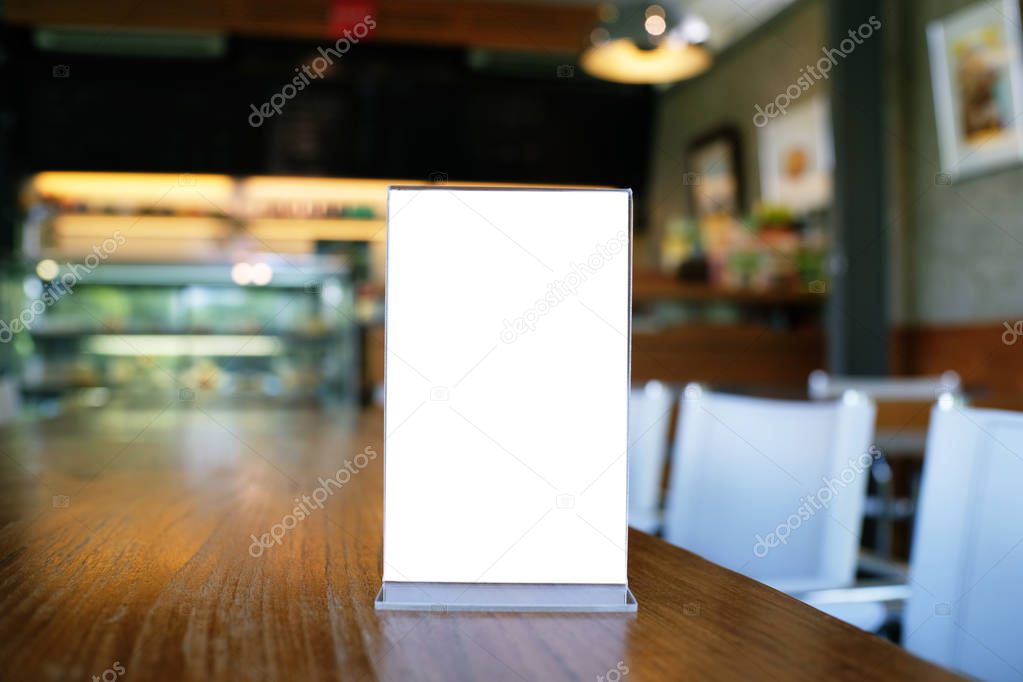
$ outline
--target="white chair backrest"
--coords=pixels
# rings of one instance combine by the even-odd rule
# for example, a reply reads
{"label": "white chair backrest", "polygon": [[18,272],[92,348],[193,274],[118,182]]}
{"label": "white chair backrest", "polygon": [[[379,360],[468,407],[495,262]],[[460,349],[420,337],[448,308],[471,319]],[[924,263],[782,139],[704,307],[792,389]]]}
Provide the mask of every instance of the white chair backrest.
{"label": "white chair backrest", "polygon": [[910,575],[911,594],[904,622],[903,644],[915,654],[982,680],[1023,680],[1023,627],[1020,615],[1023,610],[1023,414],[994,410],[964,408],[950,398],[943,398],[932,412],[911,558]]}
{"label": "white chair backrest", "polygon": [[670,389],[660,382],[649,382],[645,386],[631,390],[629,414],[628,491],[629,496],[628,509],[630,525],[646,532],[656,532],[660,525],[662,478],[669,448],[668,431],[671,421],[674,398]]}
{"label": "white chair backrest", "polygon": [[812,400],[839,399],[845,392],[850,390],[860,392],[877,401],[917,401],[932,402],[945,393],[958,393],[961,389],[961,380],[956,372],[948,371],[938,376],[906,377],[851,377],[831,375],[822,370],[816,370],[810,374],[808,382],[808,393]]}
{"label": "white chair backrest", "polygon": [[715,562],[788,592],[849,585],[854,578],[868,473],[876,451],[871,446],[876,406],[867,397],[850,392],[840,402],[804,402],[769,400],[716,394],[690,384],[683,393],[665,520],[665,539]]}

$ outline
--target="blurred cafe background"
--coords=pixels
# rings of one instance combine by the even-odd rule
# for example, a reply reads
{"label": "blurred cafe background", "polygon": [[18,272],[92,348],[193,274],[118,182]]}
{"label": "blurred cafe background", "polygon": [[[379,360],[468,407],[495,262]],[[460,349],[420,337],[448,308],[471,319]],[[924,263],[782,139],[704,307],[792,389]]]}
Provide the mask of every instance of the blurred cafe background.
{"label": "blurred cafe background", "polygon": [[[629,187],[634,193],[630,523],[778,588],[940,663],[989,679],[1019,679],[1022,663],[1009,624],[1021,598],[1023,441],[1011,411],[1023,411],[1023,61],[1017,0],[617,0],[180,0],[170,3],[4,0],[0,10],[0,423],[40,420],[85,409],[116,415],[177,400],[175,409],[378,410],[383,398],[386,188],[393,184]],[[804,471],[808,481],[841,480],[844,464],[867,452],[863,486],[829,494],[849,504],[815,506],[781,530],[799,501],[753,454],[745,478],[734,471],[750,452]],[[955,659],[929,629],[960,612],[958,599],[933,588],[927,606],[913,606],[932,570],[975,598],[966,627],[984,647]],[[948,577],[923,531],[969,541],[962,550],[987,571]],[[946,451],[962,470],[926,464]],[[696,403],[729,419],[701,421]],[[718,494],[714,513],[699,491]]]}

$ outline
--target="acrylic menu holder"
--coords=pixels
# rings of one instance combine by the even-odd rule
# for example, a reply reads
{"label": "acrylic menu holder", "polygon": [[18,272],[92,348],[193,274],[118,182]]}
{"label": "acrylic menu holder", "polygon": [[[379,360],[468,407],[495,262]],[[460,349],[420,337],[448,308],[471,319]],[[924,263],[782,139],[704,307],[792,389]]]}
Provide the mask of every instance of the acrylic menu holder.
{"label": "acrylic menu holder", "polygon": [[374,605],[380,610],[574,611],[631,612],[638,608],[627,584],[627,477],[632,197],[629,190],[431,187],[391,187],[388,201],[386,311],[385,485],[383,583]]}

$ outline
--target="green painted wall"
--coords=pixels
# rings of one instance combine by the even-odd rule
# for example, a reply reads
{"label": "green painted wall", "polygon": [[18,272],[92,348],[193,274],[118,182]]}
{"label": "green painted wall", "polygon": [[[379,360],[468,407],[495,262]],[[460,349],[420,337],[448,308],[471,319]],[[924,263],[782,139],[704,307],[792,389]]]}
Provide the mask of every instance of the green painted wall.
{"label": "green painted wall", "polygon": [[[945,323],[1023,319],[1023,165],[947,185],[936,183],[940,167],[926,33],[927,24],[976,0],[887,0],[879,36],[884,42],[886,69],[887,159],[890,197],[891,309],[895,323]],[[792,7],[724,54],[708,74],[676,86],[661,94],[656,120],[650,184],[651,241],[646,257],[654,263],[657,236],[671,217],[688,214],[684,159],[685,150],[692,139],[725,122],[737,123],[742,136],[744,195],[749,205],[759,197],[756,127],[753,122],[754,106],[771,100],[798,77],[800,68],[816,60],[826,45],[826,4],[820,0],[798,0]],[[827,92],[828,81],[820,81],[807,95]]]}
{"label": "green painted wall", "polygon": [[947,185],[937,184],[934,176],[941,172],[926,33],[927,23],[971,4],[974,0],[913,0],[898,3],[899,39],[892,49],[892,70],[898,82],[890,146],[896,190],[893,212],[900,250],[895,309],[898,321],[928,323],[1017,320],[1023,313],[1023,165]]}

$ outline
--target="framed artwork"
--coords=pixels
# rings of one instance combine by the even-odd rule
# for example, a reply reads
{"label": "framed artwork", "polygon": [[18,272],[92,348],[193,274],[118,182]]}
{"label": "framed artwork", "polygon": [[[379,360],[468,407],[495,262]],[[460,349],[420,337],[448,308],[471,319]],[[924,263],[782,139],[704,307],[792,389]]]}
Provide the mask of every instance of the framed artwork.
{"label": "framed artwork", "polygon": [[939,146],[943,175],[951,179],[980,173],[1020,162],[1023,157],[1023,65],[1020,48],[1020,14],[1018,0],[989,0],[968,7],[928,26],[928,37]]}
{"label": "framed artwork", "polygon": [[690,206],[695,217],[700,220],[710,216],[723,215],[739,216],[743,209],[742,200],[740,136],[737,128],[727,125],[695,139],[686,152],[686,171],[683,183],[690,188]]}
{"label": "framed artwork", "polygon": [[826,207],[832,200],[834,158],[829,105],[826,97],[819,96],[791,108],[784,116],[773,119],[765,126],[759,129],[758,138],[761,185],[761,198],[766,203],[781,204],[800,214]]}

